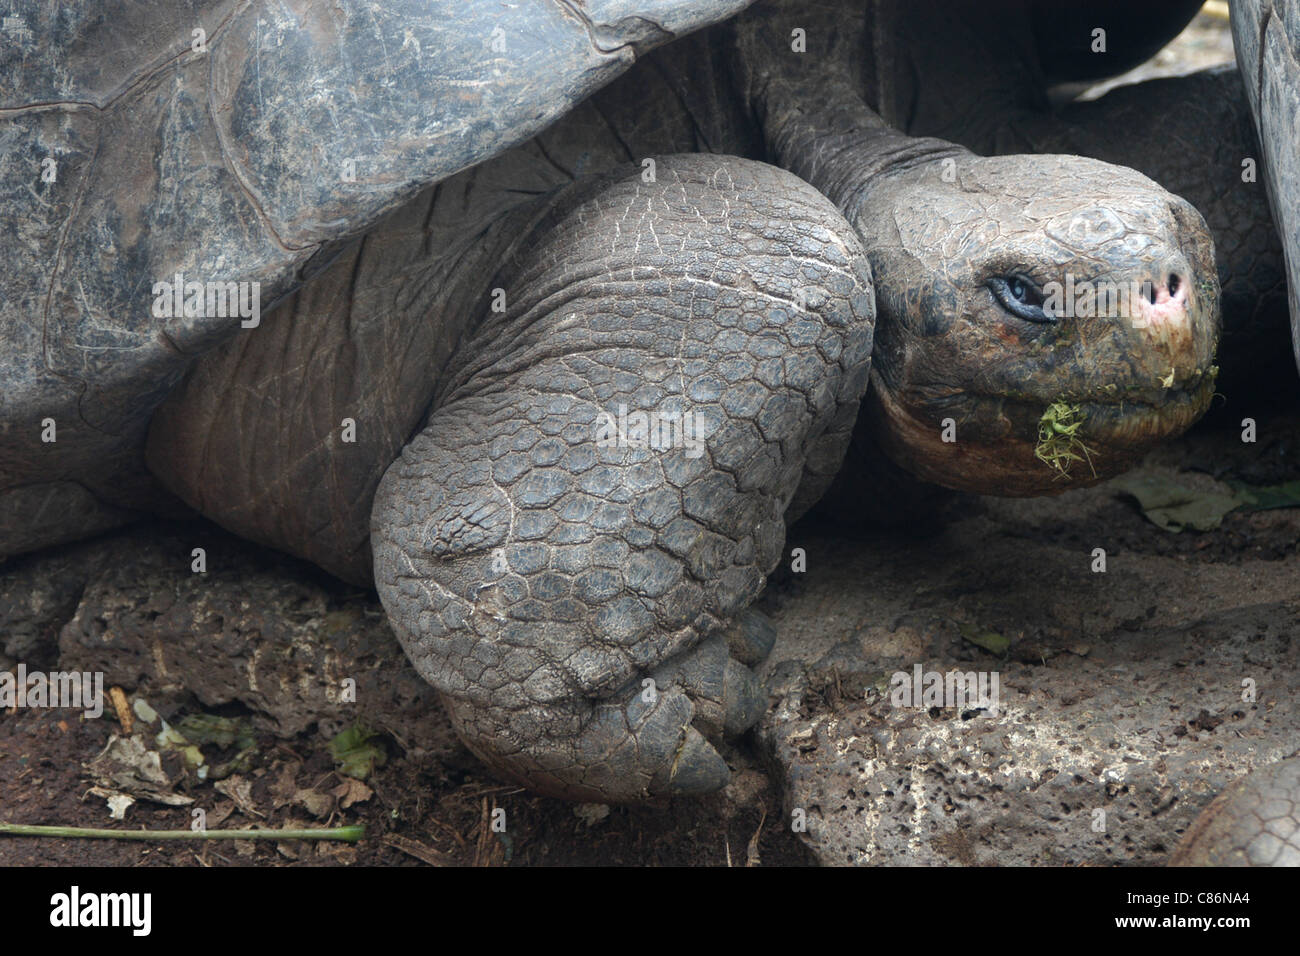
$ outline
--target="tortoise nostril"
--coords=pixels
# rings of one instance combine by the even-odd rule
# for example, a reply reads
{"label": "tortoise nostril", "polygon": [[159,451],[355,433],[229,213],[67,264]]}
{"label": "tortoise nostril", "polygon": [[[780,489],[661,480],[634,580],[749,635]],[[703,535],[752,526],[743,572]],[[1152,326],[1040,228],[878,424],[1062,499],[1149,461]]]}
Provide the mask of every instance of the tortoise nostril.
{"label": "tortoise nostril", "polygon": [[1170,273],[1167,280],[1168,290],[1170,296],[1172,297],[1176,295],[1180,286],[1181,282],[1180,276],[1174,273]]}

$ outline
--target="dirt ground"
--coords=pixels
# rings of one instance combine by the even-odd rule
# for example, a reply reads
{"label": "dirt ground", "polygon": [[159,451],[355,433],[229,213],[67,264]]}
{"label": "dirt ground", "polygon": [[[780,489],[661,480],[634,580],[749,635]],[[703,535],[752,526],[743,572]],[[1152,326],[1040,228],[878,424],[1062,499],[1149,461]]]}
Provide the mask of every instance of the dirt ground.
{"label": "dirt ground", "polygon": [[[797,865],[809,862],[807,853],[788,832],[770,825],[760,827],[761,809],[735,807],[724,797],[658,809],[609,808],[607,816],[583,819],[571,804],[540,798],[500,783],[475,770],[450,770],[437,762],[404,756],[390,740],[395,756],[366,781],[374,796],[343,810],[331,792],[342,780],[314,734],[288,743],[267,739],[267,765],[253,769],[249,808],[264,815],[245,815],[211,785],[192,783],[193,807],[166,807],[140,802],[127,813],[129,826],[150,829],[189,829],[192,808],[205,808],[211,828],[366,825],[361,843],[246,841],[180,843],[0,837],[0,866],[48,865],[126,867],[140,866],[439,865],[728,865],[745,865],[753,838],[762,865]],[[68,720],[46,711],[30,710],[0,719],[0,816],[4,821],[101,827],[110,825],[104,801],[90,795],[81,767],[103,749],[106,733],[101,721]],[[314,790],[327,798],[327,809],[317,818],[300,805],[275,806],[274,789],[287,771],[296,789]],[[750,771],[750,781],[770,807],[780,806],[767,780]],[[506,832],[499,835],[484,825],[498,807],[506,811]]]}
{"label": "dirt ground", "polygon": [[[127,811],[126,826],[153,829],[187,829],[193,808],[204,808],[210,828],[366,825],[366,837],[358,844],[256,841],[188,844],[0,838],[0,865],[292,865],[297,864],[620,865],[794,865],[812,862],[803,842],[786,827],[779,770],[753,737],[727,753],[736,777],[723,795],[650,809],[578,807],[507,787],[487,776],[463,749],[435,754],[404,746],[397,731],[377,738],[388,758],[358,789],[337,772],[322,729],[312,725],[288,740],[260,733],[255,758],[235,779],[216,784],[173,769],[177,793],[195,798],[192,806],[169,807],[141,801]],[[1039,524],[1044,541],[1076,550],[1101,539],[1128,563],[1178,561],[1217,570],[1195,578],[1205,589],[1199,595],[1151,596],[1156,615],[1168,601],[1257,604],[1259,595],[1233,594],[1237,578],[1216,573],[1244,562],[1273,562],[1294,590],[1274,597],[1291,601],[1300,595],[1300,508],[1228,513],[1217,530],[1172,533],[1153,524],[1130,497],[1102,493],[1103,489],[1073,494],[1096,496],[1085,517]],[[85,768],[119,729],[116,719],[83,720],[73,711],[28,709],[0,713],[0,819],[11,822],[115,827]],[[1274,485],[1300,478],[1300,409],[1294,403],[1270,406],[1251,400],[1261,430],[1255,445],[1240,441],[1241,404],[1223,405],[1185,438],[1152,453],[1148,467],[1174,469],[1184,482],[1208,481]],[[998,606],[1002,568],[972,566],[950,604],[958,619],[975,604]],[[1081,588],[1056,592],[1055,620],[1090,619],[1097,613],[1090,590]],[[925,568],[927,550],[943,548],[943,536],[914,535],[893,545],[910,565]],[[870,593],[872,581],[853,581],[851,558],[868,544],[842,537],[834,542],[846,572],[836,587]],[[827,616],[817,638],[831,645],[873,623]],[[769,606],[797,600],[804,585],[796,576],[777,574],[770,585]],[[27,666],[54,666],[58,648],[51,639]],[[997,515],[1000,501],[972,498],[957,506]],[[207,747],[204,752],[213,767],[234,755],[232,748]],[[373,605],[373,597],[343,590],[340,601]],[[505,834],[486,825],[498,808],[505,810]],[[1034,650],[1034,640],[1020,640],[1012,650],[1019,657]],[[792,537],[825,536],[825,529],[794,530]],[[1002,621],[1014,630],[1013,609],[999,608]],[[231,704],[221,716],[238,717],[247,710]],[[825,706],[836,707],[835,688],[827,686]]]}

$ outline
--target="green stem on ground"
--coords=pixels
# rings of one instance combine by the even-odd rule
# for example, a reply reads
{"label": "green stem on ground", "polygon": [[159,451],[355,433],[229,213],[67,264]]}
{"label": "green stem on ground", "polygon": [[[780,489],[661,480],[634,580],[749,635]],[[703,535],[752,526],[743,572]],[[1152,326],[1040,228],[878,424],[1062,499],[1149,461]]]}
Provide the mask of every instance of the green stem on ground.
{"label": "green stem on ground", "polygon": [[353,825],[336,828],[306,829],[195,830],[121,830],[58,826],[0,823],[0,836],[24,836],[140,840],[184,840],[243,839],[277,839],[338,840],[356,843],[364,834],[364,825]]}

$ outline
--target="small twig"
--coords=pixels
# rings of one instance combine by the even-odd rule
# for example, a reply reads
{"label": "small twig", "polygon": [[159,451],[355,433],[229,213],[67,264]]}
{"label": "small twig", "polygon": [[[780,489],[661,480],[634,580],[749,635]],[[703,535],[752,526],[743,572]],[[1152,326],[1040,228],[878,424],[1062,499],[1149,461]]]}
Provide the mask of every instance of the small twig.
{"label": "small twig", "polygon": [[433,866],[449,866],[454,865],[454,858],[447,854],[401,836],[392,833],[384,835],[382,843]]}
{"label": "small twig", "polygon": [[118,686],[111,686],[110,691],[110,699],[117,716],[124,735],[129,736],[132,732],[134,725],[134,715],[132,711],[122,688]]}
{"label": "small twig", "polygon": [[218,839],[337,840],[355,843],[364,835],[364,825],[354,825],[328,829],[260,829],[238,830],[122,830],[0,823],[0,836],[32,836],[103,839],[146,840],[214,840]]}
{"label": "small twig", "polygon": [[478,867],[491,865],[488,859],[488,851],[491,823],[491,813],[488,797],[484,796],[481,799],[481,813],[479,825],[477,829],[477,838],[473,865]]}
{"label": "small twig", "polygon": [[462,849],[467,850],[468,846],[465,839],[460,832],[450,825],[439,820],[435,817],[430,816],[430,822],[447,831],[459,845]]}
{"label": "small twig", "polygon": [[761,816],[756,829],[748,843],[746,857],[746,867],[754,867],[762,865],[759,846],[761,833],[767,816],[766,802],[760,801]]}

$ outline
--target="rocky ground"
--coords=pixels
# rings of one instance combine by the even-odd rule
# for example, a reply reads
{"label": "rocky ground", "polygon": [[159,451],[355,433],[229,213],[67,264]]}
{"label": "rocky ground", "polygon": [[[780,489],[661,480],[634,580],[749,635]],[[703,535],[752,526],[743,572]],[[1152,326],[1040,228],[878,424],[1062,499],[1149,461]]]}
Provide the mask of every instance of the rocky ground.
{"label": "rocky ground", "polygon": [[[570,806],[492,781],[452,737],[433,695],[404,661],[373,595],[344,586],[299,562],[239,542],[207,524],[150,524],[8,563],[0,574],[0,665],[99,672],[135,706],[88,720],[75,711],[29,708],[0,712],[0,818],[13,822],[185,829],[200,808],[209,827],[367,825],[361,845],[249,842],[200,846],[15,839],[0,841],[0,863],[481,863],[874,864],[1161,863],[1208,800],[1236,775],[1297,750],[1300,598],[1300,446],[1300,408],[1257,410],[1257,442],[1241,441],[1241,407],[1225,409],[1120,481],[1043,500],[959,499],[921,526],[848,537],[830,527],[798,526],[788,544],[806,551],[806,570],[777,569],[764,600],[781,636],[763,671],[773,693],[761,728],[728,752],[736,778],[719,797],[647,809]],[[922,671],[998,674],[999,715],[968,707],[897,706],[890,700],[890,675]],[[150,710],[188,738],[161,743]],[[206,550],[207,573],[190,569],[195,547]],[[489,826],[495,810],[505,811],[503,834]]]}
{"label": "rocky ground", "polygon": [[[775,698],[761,729],[762,744],[781,771],[786,814],[804,810],[807,844],[822,863],[1160,865],[1209,799],[1240,774],[1300,750],[1300,552],[1300,498],[1287,509],[1230,512],[1214,530],[1165,530],[1150,521],[1189,518],[1221,496],[1226,507],[1250,477],[1300,493],[1300,418],[1270,418],[1268,446],[1243,444],[1234,423],[1223,421],[1151,456],[1141,469],[1120,481],[1050,499],[964,501],[934,528],[881,534],[851,542],[809,535],[807,573],[785,575],[772,597],[781,636],[765,671]],[[970,706],[899,706],[890,693],[894,673],[912,674],[919,663],[923,672],[997,674],[1001,696],[997,717]],[[1182,503],[1146,516],[1122,488],[1175,490]]]}
{"label": "rocky ground", "polygon": [[1178,37],[1148,61],[1128,72],[1090,87],[1078,95],[1083,99],[1095,99],[1118,86],[1161,77],[1173,76],[1234,62],[1234,51],[1227,16],[1228,6],[1227,2],[1211,2],[1206,4]]}

